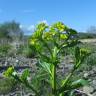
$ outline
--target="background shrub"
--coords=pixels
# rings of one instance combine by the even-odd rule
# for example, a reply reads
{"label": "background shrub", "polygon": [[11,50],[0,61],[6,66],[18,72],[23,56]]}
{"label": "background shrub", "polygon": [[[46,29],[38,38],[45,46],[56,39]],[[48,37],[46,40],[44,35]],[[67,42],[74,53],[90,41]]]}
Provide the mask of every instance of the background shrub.
{"label": "background shrub", "polygon": [[15,89],[17,84],[16,85],[16,80],[15,80],[12,78],[0,78],[0,94],[5,94],[9,93]]}

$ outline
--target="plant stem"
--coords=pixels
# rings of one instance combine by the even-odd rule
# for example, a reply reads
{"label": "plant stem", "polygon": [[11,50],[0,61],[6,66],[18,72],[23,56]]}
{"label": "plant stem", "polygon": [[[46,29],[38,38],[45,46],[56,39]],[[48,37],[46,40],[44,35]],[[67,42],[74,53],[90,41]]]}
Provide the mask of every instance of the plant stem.
{"label": "plant stem", "polygon": [[52,92],[53,96],[56,96],[56,67],[57,66],[53,65],[52,72]]}
{"label": "plant stem", "polygon": [[31,84],[25,83],[26,87],[30,88],[36,95],[36,96],[40,96],[41,95],[37,92],[38,91],[34,89],[33,86],[29,85]]}
{"label": "plant stem", "polygon": [[64,94],[62,93],[66,85],[73,74],[76,69],[73,68],[73,69],[66,78],[63,82],[61,88],[60,88],[58,93],[61,94],[58,96],[64,96]]}
{"label": "plant stem", "polygon": [[23,84],[28,88],[32,90],[36,95],[36,96],[40,96],[40,95],[37,90],[34,89],[33,86],[31,86],[28,82],[24,81],[26,82],[23,81],[17,76],[12,75],[12,77],[16,79],[18,81]]}

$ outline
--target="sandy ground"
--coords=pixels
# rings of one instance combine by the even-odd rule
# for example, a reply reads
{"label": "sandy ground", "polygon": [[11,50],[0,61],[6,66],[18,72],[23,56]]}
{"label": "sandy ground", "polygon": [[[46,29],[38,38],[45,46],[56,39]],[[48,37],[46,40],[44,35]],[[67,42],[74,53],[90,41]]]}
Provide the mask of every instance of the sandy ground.
{"label": "sandy ground", "polygon": [[96,39],[84,39],[80,40],[81,42],[88,43],[96,43]]}

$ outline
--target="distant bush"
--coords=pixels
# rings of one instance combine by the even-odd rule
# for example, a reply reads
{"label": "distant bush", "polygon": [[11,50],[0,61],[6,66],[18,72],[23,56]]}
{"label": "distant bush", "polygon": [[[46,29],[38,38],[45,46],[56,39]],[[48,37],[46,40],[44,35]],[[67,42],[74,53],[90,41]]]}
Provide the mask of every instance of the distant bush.
{"label": "distant bush", "polygon": [[78,33],[78,38],[81,39],[85,39],[96,38],[96,34],[94,33],[85,33],[81,32],[83,33]]}
{"label": "distant bush", "polygon": [[5,55],[7,55],[9,50],[11,49],[11,45],[7,44],[5,45],[0,45],[0,56]]}
{"label": "distant bush", "polygon": [[23,55],[28,58],[33,58],[36,54],[34,49],[32,49],[28,46],[29,47],[25,47],[22,52]]}
{"label": "distant bush", "polygon": [[23,51],[25,47],[24,45],[20,45],[18,49],[17,48],[16,53],[17,55],[22,54]]}

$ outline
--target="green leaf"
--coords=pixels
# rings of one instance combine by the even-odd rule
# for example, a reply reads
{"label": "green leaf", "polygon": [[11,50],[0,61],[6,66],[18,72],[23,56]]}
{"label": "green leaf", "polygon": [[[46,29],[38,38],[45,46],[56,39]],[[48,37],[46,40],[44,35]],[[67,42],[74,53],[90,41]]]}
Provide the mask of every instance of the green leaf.
{"label": "green leaf", "polygon": [[8,77],[12,76],[12,74],[14,71],[14,67],[9,67],[4,73],[5,78],[6,77]]}
{"label": "green leaf", "polygon": [[71,88],[73,89],[78,88],[83,86],[88,85],[88,81],[83,79],[78,79],[80,80],[77,80],[73,82],[72,81]]}
{"label": "green leaf", "polygon": [[61,93],[67,90],[67,91],[70,90],[68,91],[73,90],[74,90],[74,89],[82,87],[89,84],[87,80],[81,79],[71,82],[69,82],[65,85],[67,86],[64,86],[57,90],[59,94],[60,93]]}
{"label": "green leaf", "polygon": [[39,65],[40,64],[42,68],[45,68],[43,69],[51,75],[52,75],[50,68],[50,66],[51,64],[45,62],[39,61]]}
{"label": "green leaf", "polygon": [[79,61],[80,59],[80,49],[81,48],[77,47],[75,49],[75,53],[76,65]]}
{"label": "green leaf", "polygon": [[41,61],[42,59],[43,61],[48,63],[51,62],[49,57],[43,54],[39,53]]}
{"label": "green leaf", "polygon": [[30,75],[30,73],[28,69],[25,69],[22,74],[21,76],[21,80],[24,81],[26,81],[28,76]]}
{"label": "green leaf", "polygon": [[67,39],[68,37],[68,35],[66,34],[60,34],[60,39],[63,40]]}
{"label": "green leaf", "polygon": [[72,90],[69,92],[69,96],[76,96],[74,94],[74,90]]}
{"label": "green leaf", "polygon": [[73,29],[72,30],[71,28],[67,30],[70,32],[70,35],[76,35],[77,33],[77,31]]}

